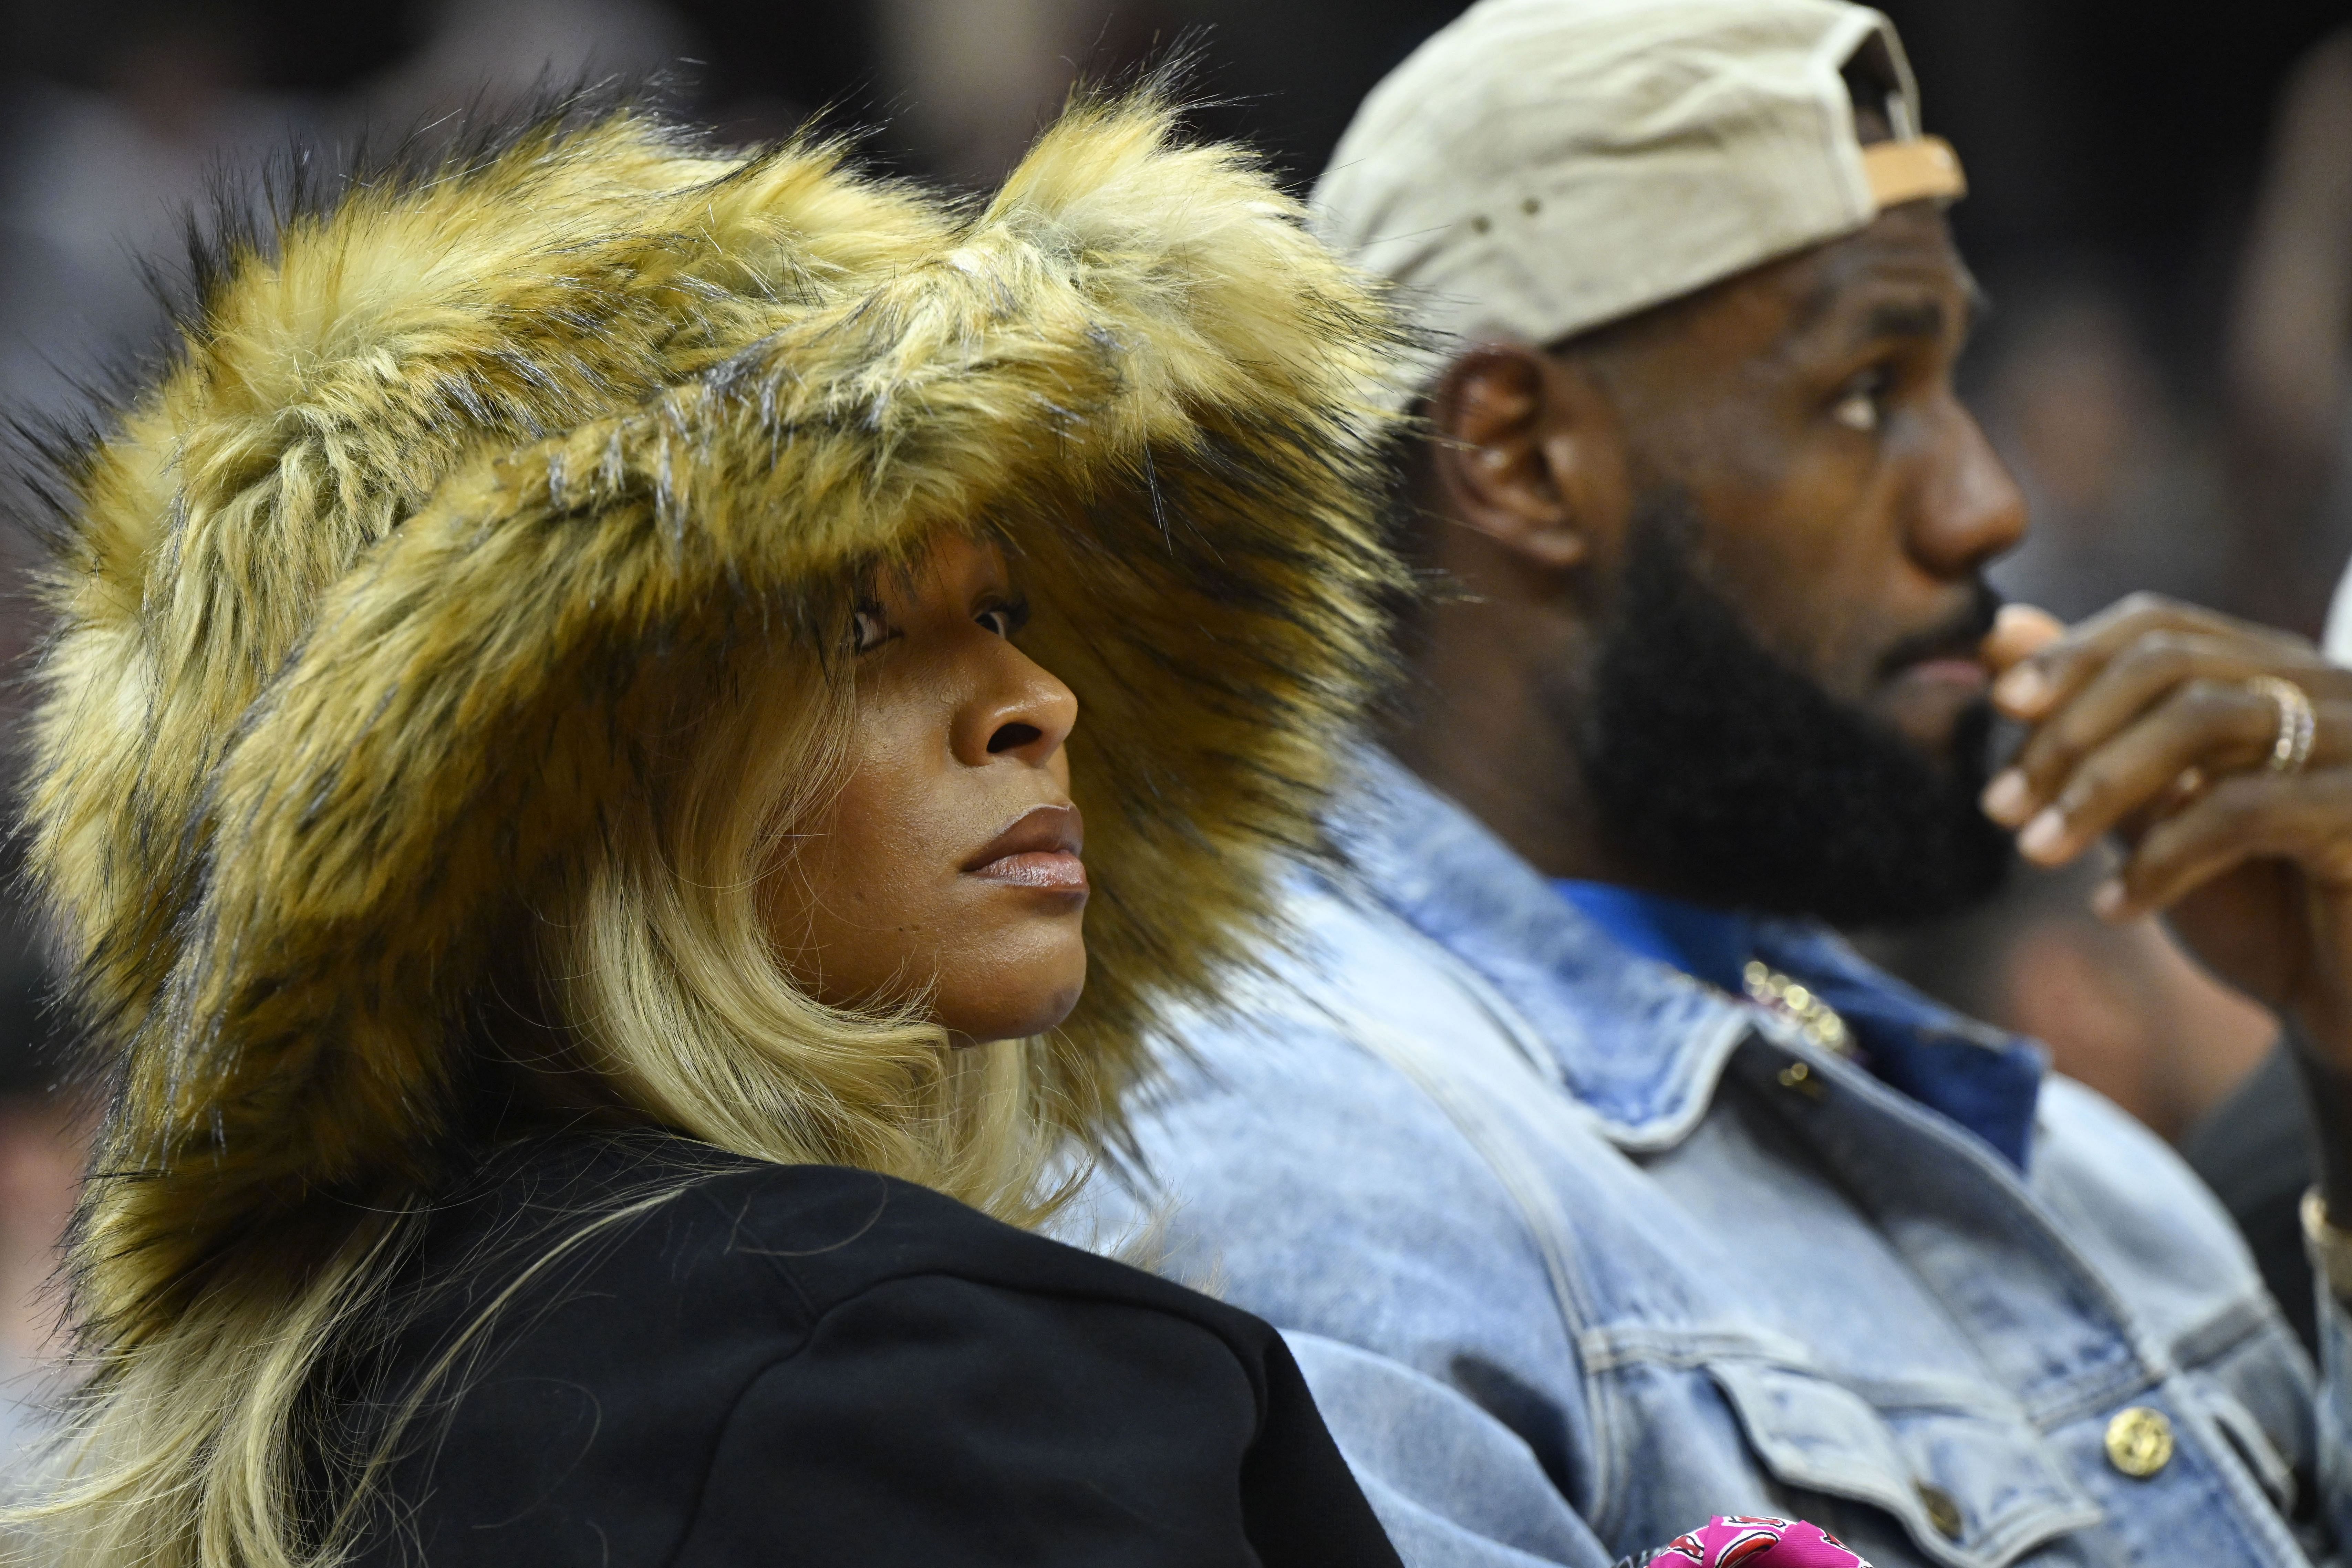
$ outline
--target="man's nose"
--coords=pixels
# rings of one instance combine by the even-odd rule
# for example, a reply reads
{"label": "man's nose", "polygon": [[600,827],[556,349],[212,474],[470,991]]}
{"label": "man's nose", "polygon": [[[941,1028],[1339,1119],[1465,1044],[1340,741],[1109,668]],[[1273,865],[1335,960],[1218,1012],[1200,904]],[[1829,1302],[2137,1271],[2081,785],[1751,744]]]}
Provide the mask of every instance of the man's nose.
{"label": "man's nose", "polygon": [[1911,552],[1921,566],[1937,577],[1958,578],[1973,574],[2021,542],[2028,525],[2026,500],[2010,468],[1992,447],[1974,416],[1955,399],[1949,402],[1937,444],[1917,491],[1911,528]]}

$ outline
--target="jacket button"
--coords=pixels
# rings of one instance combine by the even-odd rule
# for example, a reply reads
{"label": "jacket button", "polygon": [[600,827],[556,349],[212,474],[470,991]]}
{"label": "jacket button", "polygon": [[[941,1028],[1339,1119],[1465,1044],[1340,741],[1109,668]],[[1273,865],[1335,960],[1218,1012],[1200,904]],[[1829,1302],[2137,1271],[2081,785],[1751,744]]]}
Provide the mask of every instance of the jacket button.
{"label": "jacket button", "polygon": [[1958,1542],[1963,1534],[1964,1521],[1958,1503],[1948,1492],[1927,1482],[1916,1482],[1916,1491],[1931,1526],[1948,1541]]}
{"label": "jacket button", "polygon": [[2172,1425],[2163,1413],[2146,1406],[2132,1406],[2120,1411],[2107,1425],[2104,1441],[2107,1458],[2116,1470],[2134,1479],[2153,1478],[2168,1465],[2176,1449]]}
{"label": "jacket button", "polygon": [[1782,1087],[1801,1093],[1810,1100],[1820,1100],[1825,1097],[1825,1088],[1805,1062],[1800,1060],[1791,1062],[1776,1075],[1776,1081]]}

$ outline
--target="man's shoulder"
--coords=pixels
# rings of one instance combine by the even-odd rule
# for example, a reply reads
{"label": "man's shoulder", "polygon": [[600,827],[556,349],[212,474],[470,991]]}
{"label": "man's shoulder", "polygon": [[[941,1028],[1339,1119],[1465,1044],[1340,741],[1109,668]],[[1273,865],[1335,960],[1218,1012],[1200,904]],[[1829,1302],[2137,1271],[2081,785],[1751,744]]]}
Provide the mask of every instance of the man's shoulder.
{"label": "man's shoulder", "polygon": [[2138,1311],[2161,1338],[2202,1333],[2221,1319],[2269,1318],[2267,1294],[2242,1236],[2220,1202],[2178,1152],[2145,1125],[2088,1087],[2054,1072],[2046,1079],[2038,1108],[2029,1185],[2070,1242],[2110,1281],[2127,1282]]}
{"label": "man's shoulder", "polygon": [[1170,1030],[1155,1077],[1135,1099],[1135,1122],[1145,1167],[1187,1203],[1229,1190],[1241,1202],[1252,1192],[1297,1184],[1302,1195],[1357,1203],[1368,1184],[1424,1194],[1430,1205],[1456,1200],[1465,1182],[1502,1202],[1480,1121],[1483,1109],[1500,1104],[1539,1120],[1541,1140],[1553,1159],[1622,1161],[1603,1117],[1564,1077],[1559,1046],[1465,960],[1362,889],[1338,879],[1298,877],[1286,889],[1284,916],[1296,939],[1258,977],[1230,986],[1222,1007],[1181,1017]]}
{"label": "man's shoulder", "polygon": [[2118,1187],[2142,1201],[2163,1205],[2188,1203],[2221,1217],[2220,1205],[2179,1152],[2147,1126],[2094,1089],[2057,1071],[2045,1074],[2037,1103],[2032,1163],[2034,1184],[2062,1184],[2074,1190],[2087,1184]]}
{"label": "man's shoulder", "polygon": [[[1096,1176],[1064,1232],[1093,1247],[1143,1237],[1162,1271],[1225,1292],[1284,1327],[1347,1336],[1360,1311],[1394,1320],[1416,1316],[1408,1300],[1427,1296],[1421,1315],[1508,1313],[1530,1295],[1549,1301],[1551,1290],[1541,1245],[1479,1119],[1497,1100],[1491,1092],[1449,1093],[1450,1073],[1423,1071],[1377,1045],[1375,1034],[1412,1040],[1425,1063],[1479,1064],[1526,1110],[1539,1099],[1549,1174],[1625,1163],[1592,1117],[1522,1056],[1508,1031],[1453,973],[1433,941],[1381,909],[1319,884],[1296,892],[1289,911],[1309,940],[1221,1011],[1182,1020],[1132,1119],[1135,1162]],[[1360,1288],[1372,1275],[1385,1280],[1376,1301]]]}
{"label": "man's shoulder", "polygon": [[1206,1136],[1214,1142],[1224,1122],[1260,1152],[1353,1127],[1360,1136],[1369,1117],[1393,1135],[1429,1135],[1451,1125],[1440,1107],[1371,1040],[1374,1034],[1410,1035],[1462,1061],[1512,1048],[1494,1016],[1472,1001],[1441,945],[1354,889],[1303,878],[1286,892],[1284,913],[1296,939],[1260,974],[1230,985],[1220,1007],[1183,1015],[1171,1027],[1156,1076],[1137,1098],[1137,1119],[1150,1153]]}

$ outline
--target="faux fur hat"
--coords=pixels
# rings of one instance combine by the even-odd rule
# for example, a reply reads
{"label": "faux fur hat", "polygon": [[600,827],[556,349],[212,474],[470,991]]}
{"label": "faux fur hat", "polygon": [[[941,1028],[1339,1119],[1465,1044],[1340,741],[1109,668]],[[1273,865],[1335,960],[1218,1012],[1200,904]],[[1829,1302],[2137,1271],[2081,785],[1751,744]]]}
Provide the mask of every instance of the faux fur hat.
{"label": "faux fur hat", "polygon": [[1312,842],[1318,795],[1377,671],[1395,567],[1381,547],[1376,391],[1392,327],[1377,294],[1305,235],[1297,208],[1235,150],[1180,143],[1166,106],[1149,97],[1073,108],[976,214],[852,172],[829,146],[715,155],[640,111],[557,115],[499,148],[408,177],[352,181],[210,268],[168,369],[67,465],[28,808],[32,864],[79,964],[78,995],[115,1091],[78,1253],[89,1308],[135,1339],[142,1308],[273,1205],[382,1169],[442,1132],[457,1006],[487,972],[495,938],[588,834],[627,774],[617,695],[677,648],[826,635],[856,580],[950,530],[1001,540],[1034,607],[1024,645],[1080,697],[1073,786],[1088,819],[1094,980],[1055,1048],[1114,1086],[1132,1068],[1157,1008],[1203,996],[1216,970],[1265,940],[1273,858]]}

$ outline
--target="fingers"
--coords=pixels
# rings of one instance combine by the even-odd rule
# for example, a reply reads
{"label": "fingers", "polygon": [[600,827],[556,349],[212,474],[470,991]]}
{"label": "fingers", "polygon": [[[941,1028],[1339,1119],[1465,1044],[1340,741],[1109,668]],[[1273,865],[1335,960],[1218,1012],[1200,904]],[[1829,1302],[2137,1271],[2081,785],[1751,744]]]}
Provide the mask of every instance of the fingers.
{"label": "fingers", "polygon": [[2023,659],[2064,638],[2065,625],[2050,613],[2034,606],[2012,604],[2002,607],[1980,648],[1980,656],[1997,677]]}
{"label": "fingers", "polygon": [[[2020,852],[2045,865],[2069,860],[2106,831],[2175,811],[2186,797],[2179,784],[2187,769],[2217,775],[2260,766],[2277,737],[2281,717],[2276,700],[2243,684],[2253,676],[2281,674],[2312,697],[2319,724],[2313,761],[2322,762],[2352,742],[2352,677],[2328,665],[2302,639],[2177,603],[2143,595],[2129,599],[2017,659],[1995,682],[1994,700],[2015,715],[2037,711],[2039,719],[2011,764],[1988,786],[1981,804],[1992,819],[2020,831]],[[2045,629],[2028,620],[2010,634],[2011,646],[2023,647]]]}
{"label": "fingers", "polygon": [[[2019,834],[2020,852],[2045,865],[2070,859],[2110,831],[2133,832],[2142,819],[2170,815],[2203,792],[2200,780],[2264,768],[2278,733],[2280,715],[2277,700],[2241,682],[2197,679],[2174,687],[2141,717],[2074,764],[2058,791]],[[2324,752],[2315,740],[2310,765],[2342,765],[2352,740],[2352,707],[2332,703],[2315,710],[2325,714],[2320,728],[2328,739]]]}
{"label": "fingers", "polygon": [[[2016,826],[2057,800],[2087,760],[2163,703],[2167,732],[2182,731],[2169,745],[2187,752],[2180,767],[2196,761],[2225,768],[2227,757],[2275,731],[2276,704],[2239,684],[2271,668],[2241,640],[2175,629],[2148,632],[2098,667],[2032,734],[2001,779],[1988,793],[1987,810],[2006,826]],[[2150,794],[2178,773],[2178,766],[2161,779],[2148,780]],[[2240,759],[2239,766],[2259,760],[2257,753]],[[2204,739],[2190,742],[2188,732]]]}
{"label": "fingers", "polygon": [[2059,639],[2021,658],[1996,680],[1992,693],[1995,703],[2013,719],[2034,723],[2068,702],[2102,672],[2110,660],[2144,639],[2161,634],[2218,637],[2230,642],[2266,647],[2273,659],[2298,645],[2296,639],[2199,607],[2149,595],[2134,595],[2070,629]]}
{"label": "fingers", "polygon": [[2292,776],[2253,773],[2228,778],[2179,814],[2153,826],[2126,861],[2116,881],[2101,889],[2095,903],[2101,915],[2120,920],[2157,911],[2240,866],[2262,858],[2291,861],[2320,889],[2342,892],[2352,889],[2352,771],[2339,768]]}

